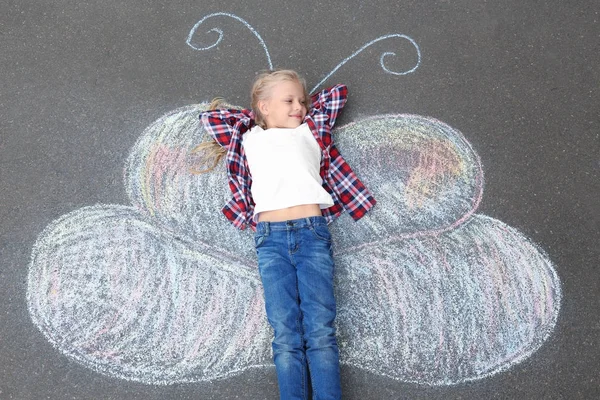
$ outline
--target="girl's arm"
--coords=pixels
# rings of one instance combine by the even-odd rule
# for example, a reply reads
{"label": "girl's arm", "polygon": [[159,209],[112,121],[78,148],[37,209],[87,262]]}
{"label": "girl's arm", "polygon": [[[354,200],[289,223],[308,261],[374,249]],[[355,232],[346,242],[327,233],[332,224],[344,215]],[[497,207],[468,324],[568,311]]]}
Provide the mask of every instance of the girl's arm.
{"label": "girl's arm", "polygon": [[328,124],[332,129],[339,113],[344,106],[347,100],[347,93],[348,91],[346,85],[338,84],[313,95],[311,99],[312,103],[312,109],[318,110],[328,116]]}
{"label": "girl's arm", "polygon": [[235,130],[239,133],[243,133],[252,126],[254,119],[252,111],[248,109],[236,110],[238,109],[217,109],[203,112],[200,115],[200,119],[204,127],[217,143],[223,147],[228,147],[232,136]]}

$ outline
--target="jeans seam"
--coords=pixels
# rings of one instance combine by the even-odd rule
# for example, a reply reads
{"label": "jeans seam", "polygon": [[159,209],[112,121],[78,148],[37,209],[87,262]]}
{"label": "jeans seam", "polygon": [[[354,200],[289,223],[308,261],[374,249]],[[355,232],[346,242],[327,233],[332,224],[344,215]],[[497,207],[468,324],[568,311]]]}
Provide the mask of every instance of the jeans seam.
{"label": "jeans seam", "polygon": [[[303,348],[304,344],[304,338],[303,319],[303,315],[300,309],[296,323],[296,328],[300,336],[300,344]],[[303,368],[301,377],[302,381],[302,396],[305,400],[307,397],[307,389],[305,384],[307,376],[306,375],[306,368]],[[296,281],[296,302],[299,308],[300,296],[297,279]],[[302,356],[302,365],[307,365],[306,355],[304,351],[301,356]]]}

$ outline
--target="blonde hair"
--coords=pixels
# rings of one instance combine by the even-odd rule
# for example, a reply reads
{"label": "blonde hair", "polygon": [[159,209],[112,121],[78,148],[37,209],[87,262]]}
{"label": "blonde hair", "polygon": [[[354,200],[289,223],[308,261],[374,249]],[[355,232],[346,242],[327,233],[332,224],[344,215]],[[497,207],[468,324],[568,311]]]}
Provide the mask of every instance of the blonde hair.
{"label": "blonde hair", "polygon": [[[221,159],[226,153],[227,149],[223,147],[212,138],[210,141],[206,141],[199,144],[190,151],[190,155],[201,152],[203,153],[200,160],[200,164],[203,165],[209,164],[209,166],[204,169],[189,168],[189,171],[194,174],[200,174],[212,171],[218,164]],[[222,97],[215,97],[209,105],[208,110],[214,110],[226,107],[227,103]]]}
{"label": "blonde hair", "polygon": [[[284,81],[294,81],[299,83],[303,89],[308,113],[310,105],[309,99],[310,97],[306,88],[306,82],[295,70],[276,69],[278,70],[269,70],[259,73],[255,79],[251,91],[251,108],[254,114],[255,123],[265,129],[267,128],[265,120],[258,107],[259,102],[268,100],[271,94],[271,89],[278,83]],[[210,164],[207,168],[199,170],[190,167],[190,172],[196,174],[206,173],[211,171],[216,167],[223,156],[227,153],[227,149],[218,144],[214,139],[201,143],[190,151],[191,155],[202,151],[201,164],[203,165]],[[208,110],[213,110],[226,107],[227,104],[223,98],[217,97],[210,104]]]}

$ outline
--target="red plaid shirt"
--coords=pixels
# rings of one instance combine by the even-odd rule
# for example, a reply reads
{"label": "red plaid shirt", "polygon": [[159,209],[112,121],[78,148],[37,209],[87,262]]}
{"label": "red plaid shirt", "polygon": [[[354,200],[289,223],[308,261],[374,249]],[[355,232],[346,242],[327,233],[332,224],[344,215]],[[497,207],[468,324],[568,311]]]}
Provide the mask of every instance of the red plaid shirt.
{"label": "red plaid shirt", "polygon": [[[329,223],[339,216],[344,210],[348,211],[354,220],[358,220],[376,204],[376,200],[352,170],[333,143],[331,131],[338,115],[347,101],[347,87],[340,84],[311,96],[312,105],[305,119],[322,151],[320,170],[323,188],[331,195],[335,205],[321,211]],[[219,109],[206,111],[200,114],[200,118],[205,128],[220,145],[227,148],[226,160],[229,186],[233,196],[221,210],[236,228],[243,229],[248,225],[255,231],[256,225],[252,218],[255,204],[251,194],[252,179],[242,144],[242,135],[255,125],[252,110]]]}

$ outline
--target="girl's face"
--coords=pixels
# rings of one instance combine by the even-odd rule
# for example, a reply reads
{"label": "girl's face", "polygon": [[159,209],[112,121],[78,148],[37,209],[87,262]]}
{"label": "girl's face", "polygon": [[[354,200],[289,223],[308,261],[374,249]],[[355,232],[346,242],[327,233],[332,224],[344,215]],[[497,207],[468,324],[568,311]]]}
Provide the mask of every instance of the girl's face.
{"label": "girl's face", "polygon": [[300,83],[296,81],[285,80],[275,84],[272,88],[270,95],[266,101],[259,101],[258,106],[260,111],[264,117],[267,128],[295,128],[302,124],[307,112],[307,107],[304,89]]}

